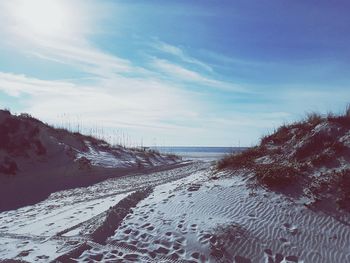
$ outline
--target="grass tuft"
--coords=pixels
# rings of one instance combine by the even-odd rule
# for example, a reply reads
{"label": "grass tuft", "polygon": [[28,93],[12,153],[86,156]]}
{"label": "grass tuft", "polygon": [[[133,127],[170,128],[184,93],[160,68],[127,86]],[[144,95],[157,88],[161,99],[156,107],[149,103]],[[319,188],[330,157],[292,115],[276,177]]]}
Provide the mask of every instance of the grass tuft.
{"label": "grass tuft", "polygon": [[251,167],[254,163],[256,158],[257,158],[263,155],[265,151],[265,147],[252,147],[240,153],[236,154],[231,154],[218,161],[217,166],[218,169],[231,168],[244,168]]}
{"label": "grass tuft", "polygon": [[314,126],[315,126],[321,123],[324,119],[319,113],[314,112],[310,112],[306,114],[306,118],[305,122],[310,124]]}

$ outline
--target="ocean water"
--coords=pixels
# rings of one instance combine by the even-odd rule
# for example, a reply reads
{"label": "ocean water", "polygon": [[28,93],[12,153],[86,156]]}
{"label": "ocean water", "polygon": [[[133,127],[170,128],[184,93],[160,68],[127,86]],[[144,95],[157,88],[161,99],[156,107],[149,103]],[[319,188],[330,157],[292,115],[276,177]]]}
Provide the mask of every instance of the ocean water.
{"label": "ocean water", "polygon": [[226,155],[233,153],[236,153],[242,151],[246,149],[246,147],[183,147],[179,146],[173,147],[168,147],[160,146],[158,147],[152,147],[152,148],[157,150],[162,153],[168,153],[175,154],[180,156],[184,159],[200,160],[207,161],[216,161],[222,158]]}

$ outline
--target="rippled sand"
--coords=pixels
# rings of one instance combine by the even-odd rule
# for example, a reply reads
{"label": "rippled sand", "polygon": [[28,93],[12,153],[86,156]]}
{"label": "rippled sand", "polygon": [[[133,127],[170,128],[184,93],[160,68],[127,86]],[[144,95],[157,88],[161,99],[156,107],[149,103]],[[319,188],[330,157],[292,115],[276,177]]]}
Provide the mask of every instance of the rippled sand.
{"label": "rippled sand", "polygon": [[99,256],[103,261],[120,259],[120,262],[158,262],[162,260],[166,262],[250,262],[316,262],[350,262],[350,228],[331,217],[324,214],[315,212],[302,205],[294,203],[285,197],[262,189],[251,190],[244,179],[240,176],[218,180],[207,181],[209,171],[194,173],[189,177],[157,187],[152,195],[141,202],[125,220],[108,242],[113,248],[93,248],[84,252],[78,260],[83,261]]}
{"label": "rippled sand", "polygon": [[[97,199],[85,201],[94,209],[101,209],[101,204],[106,201],[105,210],[82,222],[76,222],[73,227],[68,224],[64,227],[43,226],[42,232],[35,232],[35,236],[29,234],[30,224],[24,228],[15,228],[10,219],[20,215],[19,211],[6,214],[0,214],[2,226],[9,226],[0,233],[0,258],[14,258],[26,260],[34,259],[40,262],[46,262],[75,249],[80,248],[71,257],[80,262],[260,262],[350,262],[350,226],[320,212],[313,211],[301,204],[296,203],[282,195],[259,188],[252,189],[248,185],[246,177],[242,174],[230,175],[226,173],[219,174],[220,179],[212,180],[212,172],[207,164],[199,163],[164,173],[155,173],[143,181],[138,176],[123,179],[119,183],[108,181],[88,189],[86,188],[54,195],[63,204],[63,200],[75,200],[81,207],[74,212],[86,212],[82,196],[94,195]],[[105,219],[109,204],[116,204],[129,193],[146,185],[154,187],[153,192],[131,209],[121,223],[103,244],[94,241],[90,235]],[[33,219],[33,224],[40,221],[34,210],[22,209],[22,216]],[[48,210],[48,201],[36,207]],[[38,254],[37,249],[41,249],[44,255]],[[9,253],[12,248],[16,253]],[[47,256],[42,260],[39,256]],[[50,224],[47,219],[44,224]],[[124,187],[124,192],[119,191]]]}

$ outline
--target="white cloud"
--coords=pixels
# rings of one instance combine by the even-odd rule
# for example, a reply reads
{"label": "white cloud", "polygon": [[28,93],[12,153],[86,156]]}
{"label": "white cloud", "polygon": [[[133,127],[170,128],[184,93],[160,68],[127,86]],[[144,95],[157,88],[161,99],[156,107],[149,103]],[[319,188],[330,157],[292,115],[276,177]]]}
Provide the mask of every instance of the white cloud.
{"label": "white cloud", "polygon": [[[64,63],[78,68],[83,71],[102,77],[110,77],[117,73],[136,72],[141,69],[134,67],[130,61],[117,56],[106,53],[95,47],[91,43],[88,39],[88,36],[93,33],[95,15],[88,14],[86,9],[91,9],[90,4],[81,1],[53,0],[49,6],[45,0],[34,0],[29,3],[25,0],[13,0],[15,1],[0,2],[0,36],[5,40],[7,45],[26,54],[31,54],[36,56],[41,59],[45,59],[54,62]],[[49,19],[49,14],[45,14],[45,10],[39,10],[42,4],[47,9],[51,6],[55,6],[59,7],[64,15],[61,20],[66,21],[61,32],[52,28],[52,34],[50,31],[50,25],[44,27],[45,21],[40,21],[40,16],[45,20]],[[35,29],[35,24],[50,32],[37,32]],[[25,20],[19,18],[19,13],[23,13],[27,16]],[[22,6],[30,10],[25,10],[20,11]],[[89,17],[91,21],[87,21],[84,17]],[[26,24],[31,24],[33,19],[34,27]],[[54,15],[57,10],[51,10]],[[53,21],[60,25],[60,21]],[[96,8],[99,6],[95,4]]]}

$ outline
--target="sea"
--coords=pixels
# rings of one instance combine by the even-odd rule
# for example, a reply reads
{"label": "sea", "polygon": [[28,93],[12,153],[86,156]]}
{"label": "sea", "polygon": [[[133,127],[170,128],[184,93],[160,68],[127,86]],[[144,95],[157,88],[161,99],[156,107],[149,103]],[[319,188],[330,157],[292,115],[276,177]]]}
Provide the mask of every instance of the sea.
{"label": "sea", "polygon": [[244,147],[194,147],[174,146],[160,146],[156,147],[151,147],[156,150],[162,153],[175,154],[181,156],[185,160],[193,160],[212,161],[216,161],[228,155],[234,153],[238,153],[248,148]]}

